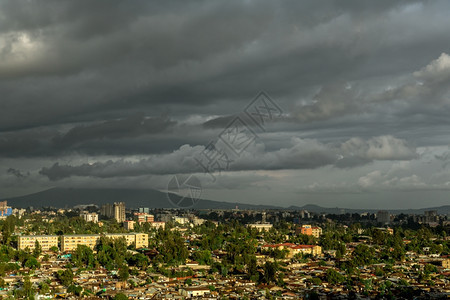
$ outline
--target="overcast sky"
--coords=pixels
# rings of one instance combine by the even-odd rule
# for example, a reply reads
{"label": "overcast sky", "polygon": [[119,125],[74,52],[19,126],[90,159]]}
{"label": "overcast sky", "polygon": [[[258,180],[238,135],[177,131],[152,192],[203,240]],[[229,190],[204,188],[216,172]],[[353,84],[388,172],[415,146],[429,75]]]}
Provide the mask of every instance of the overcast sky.
{"label": "overcast sky", "polygon": [[[312,203],[317,205],[362,208],[419,208],[450,204],[450,22],[448,1],[211,1],[31,1],[1,0],[0,6],[0,198],[12,197],[55,187],[113,187],[166,189],[172,176],[193,174],[200,179],[203,189],[202,197],[215,200],[288,206]],[[217,158],[207,174],[199,163],[208,152],[208,145],[215,145],[216,154],[228,158],[219,173]],[[242,140],[240,150],[229,144],[236,127],[241,131],[233,140]],[[252,115],[257,108],[261,116]]]}

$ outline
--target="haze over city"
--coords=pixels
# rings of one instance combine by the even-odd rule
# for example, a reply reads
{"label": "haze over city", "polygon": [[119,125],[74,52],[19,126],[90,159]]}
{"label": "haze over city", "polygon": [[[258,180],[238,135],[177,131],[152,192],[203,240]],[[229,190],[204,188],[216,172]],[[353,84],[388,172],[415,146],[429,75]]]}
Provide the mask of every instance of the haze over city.
{"label": "haze over city", "polygon": [[[449,1],[351,1],[320,3],[316,1],[177,1],[163,2],[69,1],[22,2],[4,0],[0,5],[0,199],[19,196],[56,187],[128,188],[166,190],[174,175],[195,175],[201,183],[203,199],[284,206],[311,204],[334,207],[389,209],[434,207],[449,204],[450,174],[450,76]],[[220,170],[208,175],[198,161],[211,141],[217,141],[236,119],[240,117],[242,127],[255,137]],[[265,111],[264,127],[244,112],[259,94],[273,108],[274,116]]]}

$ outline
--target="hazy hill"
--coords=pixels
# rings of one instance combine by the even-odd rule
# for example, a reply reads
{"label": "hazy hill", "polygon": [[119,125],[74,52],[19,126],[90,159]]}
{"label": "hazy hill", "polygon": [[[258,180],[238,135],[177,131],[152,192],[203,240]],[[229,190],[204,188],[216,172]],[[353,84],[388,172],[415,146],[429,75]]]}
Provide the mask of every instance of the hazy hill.
{"label": "hazy hill", "polygon": [[[151,189],[117,189],[95,188],[55,188],[23,196],[6,199],[11,207],[24,208],[31,206],[35,208],[44,207],[53,207],[60,208],[71,207],[82,204],[92,204],[99,205],[107,203],[120,202],[125,202],[128,208],[150,207],[151,208],[172,208],[174,207],[169,200],[166,193]],[[278,208],[271,206],[265,206],[246,204],[214,201],[200,199],[193,208],[200,209],[231,209],[236,207],[236,205],[243,209],[253,209]],[[172,193],[171,197],[178,197]]]}
{"label": "hazy hill", "polygon": [[[31,206],[36,208],[43,207],[53,207],[60,208],[71,207],[82,204],[94,204],[99,206],[102,204],[124,201],[128,208],[150,207],[151,208],[172,208],[174,207],[168,199],[167,193],[151,189],[118,189],[96,188],[55,188],[23,196],[6,199],[11,207],[24,208]],[[193,208],[198,209],[232,209],[237,206],[241,209],[275,209],[306,210],[311,212],[336,214],[347,213],[360,213],[365,212],[376,213],[379,209],[349,209],[336,207],[332,208],[309,204],[302,206],[292,206],[285,208],[277,206],[261,205],[252,205],[252,204],[224,202],[200,199]],[[445,206],[416,209],[388,210],[391,213],[422,214],[427,210],[435,210],[440,214],[446,214],[450,213],[450,205]],[[172,197],[179,197],[173,194]]]}
{"label": "hazy hill", "polygon": [[355,213],[365,213],[363,212],[375,213],[381,210],[386,210],[390,212],[388,213],[394,214],[398,214],[402,213],[407,214],[424,214],[425,211],[434,210],[439,214],[450,214],[450,205],[441,206],[437,207],[432,207],[417,209],[363,209],[361,208],[353,209],[334,207],[335,208],[317,206],[317,205],[308,204],[300,207],[296,206],[290,206],[289,209],[296,210],[306,210],[311,212],[332,214]]}

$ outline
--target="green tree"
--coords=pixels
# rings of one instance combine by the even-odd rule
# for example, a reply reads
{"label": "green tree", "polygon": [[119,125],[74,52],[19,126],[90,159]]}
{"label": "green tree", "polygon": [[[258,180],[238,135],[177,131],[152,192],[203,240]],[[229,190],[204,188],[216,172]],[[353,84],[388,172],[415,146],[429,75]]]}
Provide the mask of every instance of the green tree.
{"label": "green tree", "polygon": [[129,257],[128,262],[129,265],[131,266],[135,266],[141,269],[141,270],[145,270],[148,266],[149,264],[149,260],[147,256],[141,253],[139,253]]}
{"label": "green tree", "polygon": [[58,271],[57,275],[56,276],[57,278],[62,284],[63,285],[68,287],[69,286],[72,284],[74,275],[71,269],[70,268],[66,268],[68,269]]}
{"label": "green tree", "polygon": [[42,294],[46,294],[50,292],[50,290],[49,286],[47,282],[41,282],[39,285],[40,293]]}
{"label": "green tree", "polygon": [[256,275],[258,275],[257,265],[257,261],[255,256],[252,256],[248,264],[247,265],[247,275],[250,279]]}
{"label": "green tree", "polygon": [[333,269],[328,269],[326,273],[326,279],[328,283],[333,284],[339,284],[344,282],[345,281],[345,277],[335,270]]}
{"label": "green tree", "polygon": [[8,216],[3,223],[2,230],[1,229],[2,234],[3,244],[8,245],[9,245],[10,241],[11,241],[11,237],[15,230],[16,222],[17,224],[17,219],[15,216],[11,215],[12,216]]}
{"label": "green tree", "polygon": [[128,300],[128,298],[125,294],[121,293],[119,293],[114,296],[114,300]]}
{"label": "green tree", "polygon": [[67,292],[72,293],[76,296],[81,296],[83,289],[82,287],[77,285],[72,284],[68,287]]}
{"label": "green tree", "polygon": [[212,258],[211,251],[207,250],[199,250],[194,253],[193,258],[198,262],[203,265],[210,265],[212,262]]}
{"label": "green tree", "polygon": [[267,261],[264,265],[264,277],[263,275],[264,282],[269,283],[274,282],[276,281],[276,277],[277,267],[276,263],[273,263],[269,261]]}
{"label": "green tree", "polygon": [[317,277],[313,277],[312,279],[311,277],[311,283],[314,285],[320,285],[322,284],[322,280],[321,279]]}
{"label": "green tree", "polygon": [[34,269],[38,269],[40,266],[40,264],[36,258],[32,256],[31,256],[25,261],[24,266],[27,268]]}
{"label": "green tree", "polygon": [[33,256],[36,258],[38,258],[42,252],[42,248],[38,240],[35,241],[35,246],[33,250]]}
{"label": "green tree", "polygon": [[93,251],[88,246],[84,245],[78,245],[76,249],[72,255],[72,262],[78,267],[80,267],[85,266],[89,268],[93,268],[95,266],[96,260]]}
{"label": "green tree", "polygon": [[8,285],[7,284],[3,278],[0,278],[0,288],[4,288]]}
{"label": "green tree", "polygon": [[33,287],[29,277],[27,276],[26,276],[23,281],[22,291],[21,295],[28,299],[34,299],[34,296],[35,290]]}
{"label": "green tree", "polygon": [[337,259],[341,259],[346,253],[346,248],[345,243],[338,243],[336,251],[336,257]]}
{"label": "green tree", "polygon": [[120,281],[126,281],[129,277],[129,270],[128,266],[124,265],[125,266],[120,267],[118,273],[118,277]]}
{"label": "green tree", "polygon": [[353,261],[354,265],[359,266],[357,265],[362,266],[370,264],[374,262],[375,253],[375,249],[364,244],[358,244],[353,252]]}
{"label": "green tree", "polygon": [[429,274],[438,272],[437,271],[437,267],[434,265],[430,264],[426,264],[424,268],[424,273],[428,275]]}

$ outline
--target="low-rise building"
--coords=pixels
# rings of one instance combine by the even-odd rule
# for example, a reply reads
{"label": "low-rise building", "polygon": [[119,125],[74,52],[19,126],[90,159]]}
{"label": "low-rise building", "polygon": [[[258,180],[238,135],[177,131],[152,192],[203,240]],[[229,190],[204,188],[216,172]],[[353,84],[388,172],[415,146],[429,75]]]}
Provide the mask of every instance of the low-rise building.
{"label": "low-rise building", "polygon": [[205,219],[197,218],[199,217],[195,217],[193,218],[192,219],[192,224],[196,226],[201,225],[207,221]]}
{"label": "low-rise building", "polygon": [[290,258],[294,257],[295,255],[300,253],[305,254],[309,254],[314,256],[318,256],[322,254],[322,250],[321,246],[315,245],[298,245],[290,243],[284,243],[282,244],[271,244],[263,245],[262,248],[267,250],[268,249],[288,250],[288,254],[287,257]]}
{"label": "low-rise building", "polygon": [[154,228],[158,228],[157,229],[161,228],[164,229],[165,227],[166,222],[153,222],[149,224]]}
{"label": "low-rise building", "polygon": [[444,269],[450,269],[450,258],[446,258],[448,259],[443,259],[441,264]]}
{"label": "low-rise building", "polygon": [[179,291],[179,293],[183,296],[188,298],[197,297],[202,297],[211,292],[209,288],[207,287],[187,287],[185,288],[181,288]]}
{"label": "low-rise building", "polygon": [[173,219],[175,223],[180,223],[178,224],[184,225],[189,223],[189,218],[185,217],[183,217],[175,216]]}
{"label": "low-rise building", "polygon": [[261,231],[269,231],[273,226],[272,224],[268,223],[255,223],[251,224],[247,224],[247,227],[259,229],[257,230]]}

